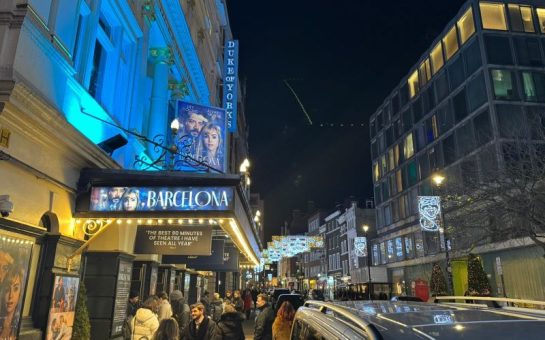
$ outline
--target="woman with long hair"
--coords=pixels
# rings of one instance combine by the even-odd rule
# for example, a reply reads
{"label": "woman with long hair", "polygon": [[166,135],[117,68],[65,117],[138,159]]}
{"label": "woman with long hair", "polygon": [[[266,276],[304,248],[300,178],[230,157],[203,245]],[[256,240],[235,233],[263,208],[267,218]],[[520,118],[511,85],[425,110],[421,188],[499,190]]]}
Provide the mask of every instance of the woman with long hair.
{"label": "woman with long hair", "polygon": [[282,302],[282,304],[277,313],[277,315],[273,324],[272,329],[273,340],[289,340],[291,335],[291,330],[295,314],[295,311],[292,305],[289,301]]}
{"label": "woman with long hair", "polygon": [[139,190],[137,189],[131,189],[133,188],[125,190],[121,199],[121,206],[122,210],[127,211],[134,211],[138,210],[140,205],[140,201]]}
{"label": "woman with long hair", "polygon": [[223,162],[223,157],[222,146],[223,142],[221,136],[221,127],[216,124],[210,123],[203,127],[200,133],[198,142],[197,153],[201,161],[217,169],[221,169]]}
{"label": "woman with long hair", "polygon": [[152,340],[179,340],[179,327],[176,319],[172,318],[162,319],[157,330]]}
{"label": "woman with long hair", "polygon": [[20,320],[21,304],[23,295],[24,275],[24,271],[19,265],[14,265],[10,269],[5,278],[2,286],[0,298],[1,302],[0,307],[0,339],[11,340],[17,338],[17,330]]}

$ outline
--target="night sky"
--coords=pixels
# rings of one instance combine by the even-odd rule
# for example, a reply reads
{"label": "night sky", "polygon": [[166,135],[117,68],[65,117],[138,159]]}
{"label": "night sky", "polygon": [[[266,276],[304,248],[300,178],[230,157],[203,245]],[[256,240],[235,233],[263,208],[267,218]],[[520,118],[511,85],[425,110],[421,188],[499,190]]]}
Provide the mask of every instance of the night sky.
{"label": "night sky", "polygon": [[[292,209],[306,210],[307,201],[313,200],[318,208],[330,209],[351,195],[362,200],[372,197],[371,161],[369,147],[369,117],[418,60],[422,54],[456,14],[464,2],[459,0],[441,1],[434,0],[390,1],[339,0],[335,1],[285,0],[270,1],[232,0],[227,4],[234,37],[240,41],[240,55],[239,74],[247,85],[246,114],[250,129],[249,147],[252,166],[252,192],[259,192],[265,200],[265,225],[267,238],[279,232],[279,227],[290,218]],[[284,80],[288,81],[299,97],[310,117],[311,124]]]}

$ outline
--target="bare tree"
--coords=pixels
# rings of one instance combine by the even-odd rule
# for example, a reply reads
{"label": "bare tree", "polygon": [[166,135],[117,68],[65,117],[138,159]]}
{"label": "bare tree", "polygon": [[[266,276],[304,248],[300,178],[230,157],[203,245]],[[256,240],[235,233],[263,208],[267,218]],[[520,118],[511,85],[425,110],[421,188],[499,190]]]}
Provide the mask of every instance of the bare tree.
{"label": "bare tree", "polygon": [[[527,237],[545,251],[545,114],[530,111],[528,115],[524,116],[507,131],[500,131],[501,138],[495,140],[488,146],[475,155],[466,159],[460,166],[449,170],[447,186],[440,189],[443,201],[446,218],[446,229],[455,249],[469,251],[477,245],[504,240]],[[474,161],[480,159],[480,167]]]}

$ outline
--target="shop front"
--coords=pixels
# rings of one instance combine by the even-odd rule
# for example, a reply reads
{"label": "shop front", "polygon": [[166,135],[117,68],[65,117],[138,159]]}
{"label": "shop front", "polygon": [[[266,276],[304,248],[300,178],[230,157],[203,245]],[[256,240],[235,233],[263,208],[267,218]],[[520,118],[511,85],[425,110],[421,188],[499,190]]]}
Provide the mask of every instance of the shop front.
{"label": "shop front", "polygon": [[212,289],[224,294],[227,287],[239,289],[241,282],[239,273],[241,264],[257,266],[260,251],[251,214],[237,175],[228,175],[161,173],[89,169],[81,172],[76,209],[76,230],[82,232],[87,240],[73,255],[83,254],[85,261],[85,273],[83,280],[88,288],[88,304],[92,327],[95,331],[94,336],[102,339],[115,338],[120,335],[119,321],[123,318],[130,290],[139,292],[141,298],[161,292],[170,293],[174,287],[181,287],[189,303],[198,302],[203,291]]}

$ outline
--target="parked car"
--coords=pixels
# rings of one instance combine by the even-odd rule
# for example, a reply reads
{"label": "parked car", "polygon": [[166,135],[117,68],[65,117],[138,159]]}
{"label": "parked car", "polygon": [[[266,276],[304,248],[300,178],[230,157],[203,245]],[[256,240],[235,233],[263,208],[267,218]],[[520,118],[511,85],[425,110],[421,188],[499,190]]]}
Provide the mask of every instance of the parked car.
{"label": "parked car", "polygon": [[275,315],[281,306],[283,302],[288,301],[291,303],[295,310],[304,305],[305,301],[304,302],[304,297],[300,294],[283,294],[278,297],[278,298],[274,306],[274,309]]}
{"label": "parked car", "polygon": [[323,292],[323,291],[315,289],[311,289],[308,294],[308,298],[311,300],[315,300],[324,301],[325,299]]}
{"label": "parked car", "polygon": [[270,301],[273,307],[274,307],[276,301],[280,295],[285,294],[290,294],[290,290],[286,288],[275,288],[270,294]]}
{"label": "parked car", "polygon": [[545,331],[545,319],[542,311],[513,307],[493,308],[481,304],[441,303],[429,303],[406,301],[348,301],[332,303],[317,301],[307,301],[296,313],[290,339],[326,339],[330,340],[361,339],[533,339],[542,339]]}

